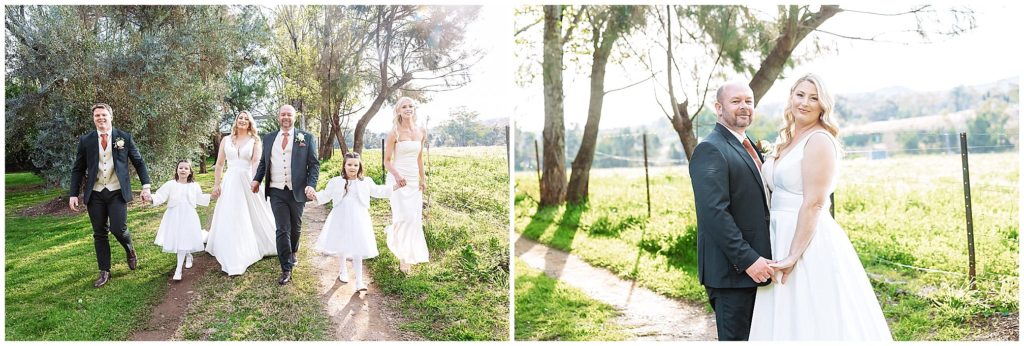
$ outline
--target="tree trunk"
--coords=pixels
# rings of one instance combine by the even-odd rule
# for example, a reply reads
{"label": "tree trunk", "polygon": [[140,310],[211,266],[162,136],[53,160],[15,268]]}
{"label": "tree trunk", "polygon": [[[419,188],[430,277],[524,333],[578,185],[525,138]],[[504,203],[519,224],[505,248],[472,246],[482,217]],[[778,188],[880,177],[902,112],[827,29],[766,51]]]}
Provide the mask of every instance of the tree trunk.
{"label": "tree trunk", "polygon": [[698,143],[695,132],[693,128],[693,118],[690,117],[688,113],[688,99],[682,103],[677,105],[676,105],[678,112],[673,116],[672,121],[673,128],[677,133],[682,144],[687,161],[690,159],[695,148]]}
{"label": "tree trunk", "polygon": [[565,201],[566,188],[565,153],[565,138],[562,71],[563,55],[561,35],[561,20],[562,6],[556,5],[546,5],[544,8],[543,69],[544,107],[543,152],[543,172],[540,183],[541,196],[539,206],[551,206],[560,204]]}
{"label": "tree trunk", "polygon": [[609,56],[615,43],[627,23],[619,23],[614,15],[610,15],[602,40],[600,32],[595,30],[593,34],[595,46],[593,57],[590,88],[590,98],[588,107],[588,118],[585,126],[580,148],[572,164],[571,174],[566,197],[568,202],[579,205],[587,200],[589,189],[589,171],[592,165],[595,152],[598,129],[603,107],[605,74]]}
{"label": "tree trunk", "polygon": [[784,69],[794,50],[805,37],[828,19],[842,11],[837,5],[823,5],[817,13],[806,15],[807,19],[800,21],[799,5],[790,5],[785,28],[777,40],[772,50],[763,60],[758,71],[754,75],[749,85],[754,93],[756,107],[762,97],[771,87]]}

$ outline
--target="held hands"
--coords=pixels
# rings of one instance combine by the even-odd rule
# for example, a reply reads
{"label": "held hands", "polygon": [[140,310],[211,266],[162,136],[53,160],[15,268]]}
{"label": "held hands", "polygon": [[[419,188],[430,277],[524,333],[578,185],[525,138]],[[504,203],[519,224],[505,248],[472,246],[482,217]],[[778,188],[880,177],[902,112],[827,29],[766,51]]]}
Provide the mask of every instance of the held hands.
{"label": "held hands", "polygon": [[304,191],[304,192],[306,196],[309,200],[316,200],[316,193],[315,189],[311,186],[307,186]]}
{"label": "held hands", "polygon": [[251,191],[254,193],[258,193],[259,191],[259,182],[257,181],[252,181],[250,185],[251,187]]}
{"label": "held hands", "polygon": [[220,186],[219,184],[215,184],[215,187],[211,193],[211,196],[215,199],[219,198],[219,196],[221,192]]}
{"label": "held hands", "polygon": [[146,188],[148,189],[143,189],[140,195],[140,196],[144,202],[148,201],[149,202],[153,202],[151,194],[150,189]]}
{"label": "held hands", "polygon": [[759,257],[753,264],[748,267],[745,271],[756,283],[763,283],[768,281],[774,274],[774,270],[771,265],[769,260],[763,257]]}
{"label": "held hands", "polygon": [[398,188],[401,188],[406,186],[407,184],[407,182],[405,178],[396,175],[396,181]]}
{"label": "held hands", "polygon": [[792,256],[789,256],[784,259],[770,264],[771,267],[778,271],[782,272],[782,276],[780,280],[781,284],[785,284],[789,275],[790,275],[797,261],[797,259]]}

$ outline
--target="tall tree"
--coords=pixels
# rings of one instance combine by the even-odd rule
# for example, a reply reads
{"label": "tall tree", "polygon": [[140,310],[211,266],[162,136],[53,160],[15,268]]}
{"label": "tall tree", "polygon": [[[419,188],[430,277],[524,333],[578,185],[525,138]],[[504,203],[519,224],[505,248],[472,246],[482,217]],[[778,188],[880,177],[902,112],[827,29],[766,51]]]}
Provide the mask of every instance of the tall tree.
{"label": "tall tree", "polygon": [[364,133],[367,126],[386,101],[395,97],[398,91],[413,94],[453,90],[470,82],[468,70],[482,55],[478,50],[464,47],[463,43],[466,25],[476,17],[480,7],[423,7],[403,5],[399,6],[372,6],[368,7],[373,26],[366,64],[377,75],[372,80],[371,104],[359,118],[353,133],[353,150],[360,153],[364,146]]}
{"label": "tall tree", "polygon": [[24,86],[14,99],[6,100],[6,125],[17,127],[14,132],[24,134],[23,149],[28,151],[35,169],[48,183],[67,186],[75,143],[68,136],[86,133],[93,128],[89,110],[93,103],[106,102],[114,108],[114,126],[133,134],[155,179],[168,178],[175,160],[182,158],[198,159],[211,141],[209,133],[220,118],[222,102],[227,93],[225,78],[238,51],[249,44],[247,35],[242,35],[245,8],[218,6],[7,6],[5,19],[6,75],[8,81]]}
{"label": "tall tree", "polygon": [[559,5],[545,5],[543,9],[544,32],[543,37],[543,59],[542,64],[544,99],[543,158],[543,171],[540,183],[540,205],[544,207],[564,203],[567,184],[565,158],[564,108],[563,104],[564,96],[562,76],[563,72],[563,48],[582,14],[582,10],[575,12],[575,20],[563,29],[563,14],[571,8]]}
{"label": "tall tree", "polygon": [[580,148],[572,164],[572,168],[566,196],[568,202],[575,203],[581,203],[585,201],[588,195],[589,185],[589,172],[592,165],[595,151],[599,124],[602,113],[603,101],[606,94],[605,85],[605,76],[607,65],[616,42],[621,37],[643,22],[646,10],[644,6],[603,6],[592,7],[586,12],[591,31],[590,43],[593,49],[590,79],[590,93],[588,109],[588,116]]}

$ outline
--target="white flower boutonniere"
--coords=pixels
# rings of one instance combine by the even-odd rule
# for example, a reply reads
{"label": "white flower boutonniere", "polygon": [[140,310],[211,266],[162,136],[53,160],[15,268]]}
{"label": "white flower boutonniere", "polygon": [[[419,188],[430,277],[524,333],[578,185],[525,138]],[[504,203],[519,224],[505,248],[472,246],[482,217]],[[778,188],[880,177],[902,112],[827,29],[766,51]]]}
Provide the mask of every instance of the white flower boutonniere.
{"label": "white flower boutonniere", "polygon": [[774,144],[766,140],[762,139],[757,142],[759,150],[760,151],[762,155],[767,155],[771,154],[774,150]]}
{"label": "white flower boutonniere", "polygon": [[302,133],[297,133],[295,137],[295,142],[299,143],[300,148],[305,146],[305,135]]}
{"label": "white flower boutonniere", "polygon": [[114,144],[116,149],[123,150],[125,146],[125,139],[121,137],[117,137],[119,138],[116,138]]}

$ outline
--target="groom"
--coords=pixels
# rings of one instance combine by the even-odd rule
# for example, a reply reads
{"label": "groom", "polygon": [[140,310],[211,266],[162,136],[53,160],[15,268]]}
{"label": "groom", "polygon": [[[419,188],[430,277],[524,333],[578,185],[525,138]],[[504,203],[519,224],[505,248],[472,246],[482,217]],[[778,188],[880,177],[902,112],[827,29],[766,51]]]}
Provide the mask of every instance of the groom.
{"label": "groom", "polygon": [[69,195],[69,206],[74,212],[79,210],[79,192],[85,177],[83,201],[87,208],[93,231],[94,244],[99,270],[99,275],[93,287],[101,287],[110,279],[111,257],[107,231],[111,232],[125,250],[129,269],[135,271],[138,261],[126,223],[127,215],[127,203],[133,199],[130,183],[128,161],[134,166],[142,183],[141,198],[145,201],[151,200],[150,181],[144,161],[131,137],[128,133],[112,128],[113,109],[107,104],[99,103],[92,107],[93,120],[96,129],[80,137],[76,157],[72,170]]}
{"label": "groom", "polygon": [[752,90],[745,83],[733,82],[719,87],[715,106],[718,122],[715,128],[694,150],[689,166],[695,201],[697,221],[698,272],[699,280],[705,287],[716,316],[719,340],[728,341],[748,340],[757,287],[769,284],[774,271],[769,265],[771,256],[768,201],[760,170],[763,159],[745,134],[746,128],[751,125],[754,115],[754,98]]}
{"label": "groom", "polygon": [[317,157],[317,146],[315,137],[308,133],[294,128],[295,109],[290,105],[285,105],[279,108],[278,118],[280,127],[279,131],[267,134],[263,138],[263,153],[256,174],[251,183],[251,189],[256,194],[259,190],[260,181],[266,178],[265,183],[277,227],[276,232],[277,253],[283,272],[278,282],[282,285],[290,283],[292,268],[297,262],[297,256],[301,227],[301,218],[305,202],[314,198],[319,172],[319,161]]}

